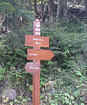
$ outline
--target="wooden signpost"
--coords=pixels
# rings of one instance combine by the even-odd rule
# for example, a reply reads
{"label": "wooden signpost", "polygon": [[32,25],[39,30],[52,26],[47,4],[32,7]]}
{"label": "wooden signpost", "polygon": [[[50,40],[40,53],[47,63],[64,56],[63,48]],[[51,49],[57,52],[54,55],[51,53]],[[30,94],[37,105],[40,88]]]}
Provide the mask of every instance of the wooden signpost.
{"label": "wooden signpost", "polygon": [[33,60],[33,62],[31,62],[27,63],[25,67],[26,71],[27,72],[32,74],[33,76],[33,105],[40,105],[40,60],[51,60],[54,55],[51,50],[43,50],[39,48],[42,47],[49,47],[49,37],[44,37],[40,36],[40,20],[36,19],[34,22],[34,30],[33,34],[35,35],[31,36],[33,35],[25,35],[25,46],[33,46],[33,49],[28,49],[27,52],[27,59],[29,60]]}

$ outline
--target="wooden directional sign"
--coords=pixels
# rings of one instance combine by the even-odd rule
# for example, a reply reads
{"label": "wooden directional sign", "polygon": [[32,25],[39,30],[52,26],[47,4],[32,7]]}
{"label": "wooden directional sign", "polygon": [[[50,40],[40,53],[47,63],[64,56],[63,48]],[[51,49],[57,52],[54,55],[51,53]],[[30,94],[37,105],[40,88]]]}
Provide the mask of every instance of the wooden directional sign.
{"label": "wooden directional sign", "polygon": [[27,50],[28,56],[28,60],[51,60],[52,59],[54,55],[51,50],[47,50],[37,49],[29,49]]}
{"label": "wooden directional sign", "polygon": [[32,46],[36,47],[34,46],[39,47],[49,47],[49,37],[43,37],[39,36],[25,35],[25,46]]}
{"label": "wooden directional sign", "polygon": [[31,63],[27,63],[25,67],[26,71],[27,72],[32,74],[37,73],[41,72],[40,71],[40,63],[38,62],[33,62]]}

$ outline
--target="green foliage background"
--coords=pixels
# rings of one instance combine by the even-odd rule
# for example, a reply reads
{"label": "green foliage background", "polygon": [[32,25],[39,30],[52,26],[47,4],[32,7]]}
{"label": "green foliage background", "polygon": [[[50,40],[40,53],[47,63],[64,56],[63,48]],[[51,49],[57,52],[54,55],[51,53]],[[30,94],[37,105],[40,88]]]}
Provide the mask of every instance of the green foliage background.
{"label": "green foliage background", "polygon": [[[47,21],[43,23],[41,23],[41,36],[49,36],[50,40],[50,49],[54,52],[55,56],[51,61],[42,61],[41,64],[42,64],[41,71],[41,99],[44,104],[49,105],[85,105],[86,100],[85,99],[87,92],[87,59],[86,61],[87,56],[87,52],[86,48],[87,44],[87,25],[83,22],[75,20],[73,20],[68,23],[67,24],[67,20],[63,19],[57,20],[53,22]],[[23,92],[23,96],[19,98],[20,94],[19,90],[17,100],[13,101],[13,103],[20,103],[21,105],[26,102],[30,100],[31,100],[32,94],[32,77],[33,76],[28,73],[26,73],[24,67],[27,62],[27,47],[24,46],[24,36],[26,35],[33,34],[33,22],[35,19],[35,15],[33,11],[29,11],[21,1],[17,2],[14,0],[14,4],[12,1],[4,2],[0,2],[0,9],[3,13],[7,12],[6,17],[7,20],[6,25],[8,22],[13,24],[13,28],[9,27],[11,31],[10,33],[5,33],[0,35],[0,84],[3,88],[6,86],[20,90]],[[25,20],[23,24],[19,27],[19,24],[15,23],[20,16],[22,16]],[[9,18],[9,14],[11,14],[10,21]],[[16,3],[19,6],[15,7]],[[30,98],[27,100],[29,94]],[[2,90],[1,88],[0,93]]]}

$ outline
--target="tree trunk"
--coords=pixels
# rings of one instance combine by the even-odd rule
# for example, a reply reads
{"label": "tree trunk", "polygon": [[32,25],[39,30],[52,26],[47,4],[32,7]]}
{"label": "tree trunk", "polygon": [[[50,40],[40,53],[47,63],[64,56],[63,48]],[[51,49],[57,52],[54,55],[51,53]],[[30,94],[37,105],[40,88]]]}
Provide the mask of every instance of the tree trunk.
{"label": "tree trunk", "polygon": [[48,3],[48,7],[49,19],[50,20],[52,21],[53,19],[53,15],[54,5],[52,4],[54,4],[53,0],[49,0]]}
{"label": "tree trunk", "polygon": [[4,14],[0,12],[0,32],[3,27],[2,25],[5,20],[5,14]]}
{"label": "tree trunk", "polygon": [[87,0],[85,0],[85,12],[87,18]]}
{"label": "tree trunk", "polygon": [[37,6],[37,0],[34,0],[34,10],[36,14],[36,18],[41,18],[39,16],[41,15],[38,13]]}
{"label": "tree trunk", "polygon": [[59,0],[59,17],[67,17],[67,0]]}
{"label": "tree trunk", "polygon": [[44,21],[44,0],[41,0],[41,5],[42,9],[41,13],[42,11],[41,16],[42,21]]}
{"label": "tree trunk", "polygon": [[59,0],[57,0],[57,15],[56,15],[58,19],[59,15]]}

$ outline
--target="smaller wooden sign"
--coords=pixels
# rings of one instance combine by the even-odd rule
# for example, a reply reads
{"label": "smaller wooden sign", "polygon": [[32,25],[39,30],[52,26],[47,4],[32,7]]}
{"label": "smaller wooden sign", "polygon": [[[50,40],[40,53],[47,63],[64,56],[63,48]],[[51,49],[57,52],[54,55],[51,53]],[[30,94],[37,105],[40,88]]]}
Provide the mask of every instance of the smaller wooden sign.
{"label": "smaller wooden sign", "polygon": [[25,35],[25,46],[29,46],[40,47],[49,47],[49,37],[43,37],[39,36]]}
{"label": "smaller wooden sign", "polygon": [[26,71],[27,72],[32,74],[40,72],[40,63],[38,62],[30,62],[32,63],[27,63],[25,67]]}

